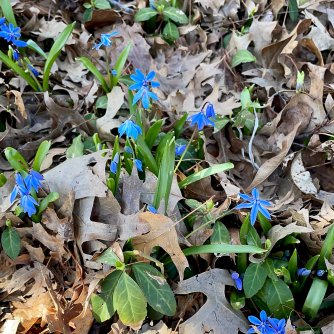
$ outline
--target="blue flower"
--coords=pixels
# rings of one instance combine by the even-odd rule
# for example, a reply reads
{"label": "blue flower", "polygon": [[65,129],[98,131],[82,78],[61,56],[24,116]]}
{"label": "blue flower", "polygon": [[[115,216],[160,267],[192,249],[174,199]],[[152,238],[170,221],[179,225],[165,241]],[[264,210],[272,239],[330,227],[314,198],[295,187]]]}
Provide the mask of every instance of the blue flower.
{"label": "blue flower", "polygon": [[232,278],[235,282],[238,290],[242,290],[242,281],[240,277],[239,279],[239,274],[236,272],[234,272],[231,276]]}
{"label": "blue flower", "polygon": [[28,66],[31,71],[35,77],[38,77],[39,76],[39,72],[35,69],[29,64],[28,65]]}
{"label": "blue flower", "polygon": [[117,75],[117,71],[115,70],[113,70],[112,73],[112,75],[116,76]]}
{"label": "blue flower", "polygon": [[117,151],[114,157],[112,162],[111,163],[110,167],[110,171],[115,174],[117,170],[117,166],[119,162],[119,154]]}
{"label": "blue flower", "polygon": [[13,59],[16,61],[20,60],[19,59],[19,52],[17,50],[13,50]]}
{"label": "blue flower", "polygon": [[154,0],[150,0],[149,3],[151,8],[155,10],[156,10],[156,9],[153,4]]}
{"label": "blue flower", "polygon": [[142,134],[142,129],[131,120],[127,120],[119,127],[118,131],[120,135],[121,138],[123,134],[126,133],[127,137],[133,136],[133,137],[136,141],[138,137],[138,134]]}
{"label": "blue flower", "polygon": [[135,81],[136,83],[130,86],[129,89],[131,90],[138,89],[138,91],[135,95],[133,101],[133,106],[141,97],[142,99],[142,103],[145,109],[148,109],[149,105],[149,97],[150,97],[155,100],[158,100],[158,97],[154,93],[149,90],[149,82],[151,85],[151,87],[159,87],[160,83],[152,81],[155,75],[155,71],[152,71],[145,77],[143,73],[138,69],[136,69],[136,71],[137,75],[130,75],[131,79]]}
{"label": "blue flower", "polygon": [[25,213],[28,213],[28,216],[31,217],[31,215],[36,213],[36,210],[35,205],[39,206],[39,205],[36,200],[32,197],[29,191],[28,191],[25,187],[21,198],[20,203],[23,208]]}
{"label": "blue flower", "polygon": [[6,18],[1,18],[0,21],[0,28],[3,24],[4,26],[5,21],[6,23]]}
{"label": "blue flower", "polygon": [[317,272],[317,276],[321,277],[322,276],[325,274],[326,270],[318,270]]}
{"label": "blue flower", "polygon": [[[267,321],[267,316],[266,312],[262,310],[260,313],[260,319],[259,319],[254,316],[249,316],[248,318],[251,323],[257,326],[257,328],[262,334],[266,334],[268,329],[269,331],[270,329],[270,325]],[[247,333],[255,333],[255,332],[254,328],[252,328],[248,330]]]}
{"label": "blue flower", "polygon": [[8,43],[11,43],[17,46],[18,47],[25,47],[28,45],[25,42],[18,40],[15,39],[18,38],[22,35],[19,33],[20,29],[19,27],[15,28],[14,27],[14,26],[11,22],[8,27],[7,25],[3,23],[1,26],[0,37],[2,37],[7,40]]}
{"label": "blue flower", "polygon": [[302,268],[298,270],[297,273],[298,276],[306,276],[310,274],[311,272],[311,270],[307,270],[306,268]]}
{"label": "blue flower", "polygon": [[107,47],[111,47],[113,43],[109,40],[111,37],[119,33],[119,31],[114,31],[113,33],[109,34],[101,34],[101,42],[95,45],[92,49],[97,49],[97,50],[103,45],[105,45]]}
{"label": "blue flower", "polygon": [[285,334],[285,329],[286,323],[285,319],[278,320],[278,319],[268,317],[268,321],[272,328],[268,328],[267,331],[268,334]]}
{"label": "blue flower", "polygon": [[29,193],[32,187],[34,188],[37,193],[38,191],[38,187],[39,185],[42,189],[42,185],[39,181],[44,180],[43,176],[39,173],[33,170],[30,170],[28,175],[24,180]]}
{"label": "blue flower", "polygon": [[206,117],[208,118],[213,117],[211,118],[215,119],[215,112],[212,104],[210,103],[209,102],[206,108]]}
{"label": "blue flower", "polygon": [[185,145],[179,146],[175,145],[175,156],[181,155],[185,150],[187,145]]}
{"label": "blue flower", "polygon": [[142,172],[143,171],[142,168],[142,162],[140,160],[136,159],[134,159],[137,169],[137,170]]}
{"label": "blue flower", "polygon": [[204,114],[203,110],[200,111],[200,112],[194,115],[190,116],[187,120],[187,121],[191,120],[191,126],[197,124],[198,128],[198,130],[202,130],[204,126],[209,125],[215,126],[215,123],[207,118]]}
{"label": "blue flower", "polygon": [[268,206],[272,205],[269,202],[262,200],[259,199],[259,195],[257,189],[254,188],[252,192],[253,197],[251,197],[247,195],[239,193],[239,196],[250,203],[244,203],[239,205],[234,208],[236,210],[244,208],[252,208],[251,211],[251,225],[254,225],[258,212],[260,212],[268,219],[270,219],[270,214],[267,209],[263,207],[263,205]]}
{"label": "blue flower", "polygon": [[158,211],[152,206],[147,206],[147,208],[151,213],[155,213]]}
{"label": "blue flower", "polygon": [[22,197],[22,195],[25,191],[26,187],[23,179],[20,173],[18,171],[16,174],[15,172],[15,177],[16,185],[15,185],[10,197],[10,202],[13,203],[13,202],[17,196],[17,194],[20,194]]}
{"label": "blue flower", "polygon": [[132,150],[129,146],[125,146],[125,149],[124,149],[126,153],[131,154],[132,156],[133,152]]}

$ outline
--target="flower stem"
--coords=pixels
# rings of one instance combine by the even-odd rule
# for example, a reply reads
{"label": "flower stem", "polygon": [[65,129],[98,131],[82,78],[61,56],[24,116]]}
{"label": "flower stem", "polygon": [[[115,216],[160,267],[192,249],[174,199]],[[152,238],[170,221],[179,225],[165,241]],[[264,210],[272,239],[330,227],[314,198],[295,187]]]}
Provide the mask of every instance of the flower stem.
{"label": "flower stem", "polygon": [[112,82],[112,78],[109,67],[109,58],[106,46],[105,48],[105,52],[106,62],[106,66],[108,78],[110,90],[111,91],[113,87]]}
{"label": "flower stem", "polygon": [[185,155],[193,139],[195,132],[196,131],[194,131],[187,145],[187,146],[180,159],[178,162],[178,163],[174,170],[174,173],[176,173],[181,162],[182,162],[183,158]]}
{"label": "flower stem", "polygon": [[31,70],[26,62],[23,58],[24,57],[19,58],[21,59],[21,61],[27,69],[29,73],[33,79],[36,83],[41,92],[43,92],[43,89],[39,82]]}

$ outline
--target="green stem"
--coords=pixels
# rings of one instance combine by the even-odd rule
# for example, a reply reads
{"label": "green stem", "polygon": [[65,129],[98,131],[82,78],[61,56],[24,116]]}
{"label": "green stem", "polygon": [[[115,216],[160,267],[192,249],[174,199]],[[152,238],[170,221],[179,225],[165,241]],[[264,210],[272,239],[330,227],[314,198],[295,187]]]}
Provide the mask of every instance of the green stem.
{"label": "green stem", "polygon": [[[134,250],[132,251],[128,251],[126,252],[128,255],[139,256],[143,257],[153,262],[161,269],[161,273],[164,274],[164,264],[159,261],[156,259],[138,250]],[[134,264],[136,263],[131,263]]]}
{"label": "green stem", "polygon": [[178,162],[178,163],[174,170],[174,173],[176,173],[181,162],[182,162],[183,158],[185,155],[193,139],[195,132],[196,131],[194,131],[187,145],[187,146],[180,159]]}
{"label": "green stem", "polygon": [[213,222],[215,220],[209,220],[208,222],[202,225],[196,229],[194,230],[185,237],[187,239],[193,234],[200,230],[200,229]]}
{"label": "green stem", "polygon": [[40,92],[43,92],[43,89],[39,82],[31,70],[28,65],[23,58],[24,57],[21,57],[21,61],[27,69],[29,73],[33,79],[36,83],[40,90]]}
{"label": "green stem", "polygon": [[108,86],[110,90],[111,91],[113,87],[112,84],[112,78],[109,67],[109,58],[107,50],[107,48],[105,48],[106,65],[107,72],[109,84],[109,86]]}

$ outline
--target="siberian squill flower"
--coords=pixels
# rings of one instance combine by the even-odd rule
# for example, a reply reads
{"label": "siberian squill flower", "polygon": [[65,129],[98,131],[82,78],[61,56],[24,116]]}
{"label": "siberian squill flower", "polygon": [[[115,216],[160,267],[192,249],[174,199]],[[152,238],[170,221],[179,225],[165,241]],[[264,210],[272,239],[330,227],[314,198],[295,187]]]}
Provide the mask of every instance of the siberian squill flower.
{"label": "siberian squill flower", "polygon": [[4,17],[0,19],[0,28],[6,21],[6,19]]}
{"label": "siberian squill flower", "polygon": [[239,274],[237,272],[233,272],[231,276],[232,278],[235,282],[238,290],[242,290],[242,281],[240,277],[239,279]]}
{"label": "siberian squill flower", "polygon": [[187,145],[183,145],[179,146],[175,145],[175,156],[178,156],[182,154],[185,150]]}
{"label": "siberian squill flower", "polygon": [[28,66],[31,71],[35,77],[38,77],[39,75],[39,73],[34,67],[29,64],[28,65]]}
{"label": "siberian squill flower", "polygon": [[278,319],[268,317],[268,321],[270,324],[272,328],[268,328],[267,331],[268,334],[285,334],[285,329],[286,323],[285,319],[278,320]]}
{"label": "siberian squill flower", "polygon": [[26,187],[23,179],[20,173],[18,171],[16,174],[15,172],[15,177],[16,185],[15,185],[10,197],[10,202],[12,203],[19,193],[22,197],[23,192],[24,194],[25,187]]}
{"label": "siberian squill flower", "polygon": [[311,270],[307,270],[306,268],[302,268],[298,270],[297,273],[298,276],[306,276],[310,274],[311,272]]}
{"label": "siberian squill flower", "polygon": [[317,276],[321,277],[322,276],[328,271],[326,270],[318,270],[317,272]]}
{"label": "siberian squill flower", "polygon": [[151,213],[155,213],[158,211],[152,206],[147,206],[147,208]]}
{"label": "siberian squill flower", "polygon": [[251,216],[250,214],[251,221],[251,225],[254,225],[258,212],[261,212],[266,218],[270,219],[270,214],[267,209],[262,206],[270,206],[271,204],[267,201],[261,200],[259,199],[259,195],[257,189],[254,188],[252,192],[253,197],[247,196],[249,195],[239,193],[239,196],[245,200],[249,202],[250,203],[244,203],[239,205],[234,208],[236,210],[244,208],[251,208]]}
{"label": "siberian squill flower", "polygon": [[125,146],[124,152],[125,151],[127,153],[132,155],[133,153],[132,149],[128,146]]}
{"label": "siberian squill flower", "polygon": [[19,33],[20,29],[19,27],[15,28],[14,27],[14,26],[11,22],[8,27],[4,22],[1,26],[0,37],[3,37],[8,43],[12,43],[13,44],[17,47],[26,47],[28,46],[26,42],[20,40],[16,40],[16,38],[18,38],[22,35]]}
{"label": "siberian squill flower", "polygon": [[[215,119],[215,112],[212,104],[208,102],[205,104],[207,104],[206,111],[206,117],[208,118],[213,117],[211,118]],[[206,105],[204,105],[202,109],[204,109],[204,106]]]}
{"label": "siberian squill flower", "polygon": [[[208,119],[211,117],[215,120],[215,114],[212,103],[206,102],[200,112],[194,115],[190,116],[187,120],[187,121],[191,121],[191,126],[197,124],[198,128],[198,130],[202,130],[204,126],[210,125],[215,126],[215,124],[212,120]],[[207,108],[206,109],[206,116],[204,113],[204,109],[207,104],[208,104]]]}
{"label": "siberian squill flower", "polygon": [[36,200],[32,197],[29,191],[25,188],[24,189],[23,194],[21,198],[20,203],[23,208],[25,213],[28,213],[29,218],[30,217],[37,212],[36,211],[35,205],[39,206],[39,205]]}
{"label": "siberian squill flower", "polygon": [[152,71],[145,77],[143,73],[138,69],[136,69],[136,71],[137,75],[130,75],[131,79],[135,81],[136,83],[130,86],[129,89],[132,90],[138,90],[134,97],[133,102],[133,106],[141,97],[142,99],[143,108],[148,109],[149,105],[149,97],[150,97],[155,100],[159,100],[158,99],[157,95],[150,91],[149,86],[154,87],[159,87],[160,83],[152,81],[155,75],[155,71]]}
{"label": "siberian squill flower", "polygon": [[142,172],[143,171],[142,168],[142,162],[141,161],[137,159],[133,159],[135,162],[137,169],[137,170]]}
{"label": "siberian squill flower", "polygon": [[[265,311],[263,309],[260,313],[260,319],[259,319],[254,316],[249,316],[248,318],[250,322],[256,326],[257,326],[257,329],[263,334],[267,334],[267,331],[271,329],[270,324],[267,320],[267,315]],[[255,332],[254,328],[252,328],[248,330],[247,333],[255,333]]]}
{"label": "siberian squill flower", "polygon": [[28,172],[28,176],[24,179],[28,191],[30,191],[32,187],[34,188],[37,193],[38,191],[38,187],[39,185],[42,189],[42,183],[41,185],[40,181],[44,180],[43,176],[39,173],[37,171],[31,170]]}
{"label": "siberian squill flower", "polygon": [[111,163],[110,167],[110,171],[115,174],[117,170],[117,166],[119,162],[119,153],[117,152],[114,157],[112,162]]}
{"label": "siberian squill flower", "polygon": [[124,133],[125,133],[127,137],[128,137],[132,136],[136,141],[138,137],[138,134],[142,134],[142,129],[131,120],[127,120],[119,127],[118,131],[120,135],[121,138]]}
{"label": "siberian squill flower", "polygon": [[97,50],[103,45],[107,47],[111,47],[113,43],[109,39],[113,36],[119,33],[119,31],[114,31],[113,33],[109,34],[101,34],[101,42],[95,45],[92,49],[97,49]]}

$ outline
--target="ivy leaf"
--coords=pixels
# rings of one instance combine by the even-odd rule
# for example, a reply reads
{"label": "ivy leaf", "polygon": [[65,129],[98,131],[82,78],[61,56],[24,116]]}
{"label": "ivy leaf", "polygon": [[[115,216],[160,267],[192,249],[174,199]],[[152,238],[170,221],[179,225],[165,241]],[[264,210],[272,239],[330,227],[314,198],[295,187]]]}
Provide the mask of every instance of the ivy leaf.
{"label": "ivy leaf", "polygon": [[168,7],[163,10],[163,14],[175,22],[186,24],[188,23],[188,19],[186,15],[183,12],[183,11],[177,8],[173,7]]}
{"label": "ivy leaf", "polygon": [[104,0],[95,0],[95,7],[99,9],[110,9],[111,7],[108,1]]}
{"label": "ivy leaf", "polygon": [[166,34],[171,37],[175,40],[179,38],[179,32],[177,27],[174,23],[170,22],[168,22],[164,28],[163,30],[163,34]]}
{"label": "ivy leaf", "polygon": [[81,135],[80,135],[73,139],[73,142],[71,146],[67,149],[66,154],[66,158],[73,158],[78,157],[83,155],[84,150],[84,146],[81,140]]}
{"label": "ivy leaf", "polygon": [[21,241],[18,233],[14,228],[10,227],[11,228],[8,228],[3,232],[1,236],[1,240],[2,246],[4,250],[9,257],[14,260],[19,254],[21,247]]}
{"label": "ivy leaf", "polygon": [[103,253],[103,254],[99,256],[99,257],[95,260],[104,264],[107,264],[111,266],[116,267],[116,262],[121,260],[117,256],[113,251],[111,246],[109,249],[104,252]]}
{"label": "ivy leaf", "polygon": [[147,302],[143,293],[135,281],[125,273],[123,273],[119,280],[115,291],[113,295],[113,300],[114,308],[117,310],[119,317],[123,324],[128,325],[134,325],[145,319],[147,312]]}
{"label": "ivy leaf", "polygon": [[210,239],[211,244],[230,244],[230,235],[227,229],[223,223],[219,221],[218,221],[214,224],[213,228],[213,232]]}
{"label": "ivy leaf", "polygon": [[165,314],[169,316],[174,316],[176,309],[176,302],[172,291],[169,285],[163,275],[156,269],[150,265],[142,263],[133,264],[132,268],[135,275],[136,279],[146,298],[151,307],[157,311],[161,313]]}
{"label": "ivy leaf", "polygon": [[272,259],[268,258],[264,261],[263,268],[265,271],[267,276],[271,279],[275,281],[277,281],[278,280],[277,276],[274,271],[275,267],[274,267]]}
{"label": "ivy leaf", "polygon": [[256,61],[256,58],[247,50],[239,50],[234,56],[232,59],[231,64],[232,67],[235,67],[242,63],[246,63]]}
{"label": "ivy leaf", "polygon": [[244,283],[244,291],[247,298],[250,298],[256,294],[263,286],[266,280],[267,275],[265,269],[259,264],[251,263],[246,270],[243,283]]}
{"label": "ivy leaf", "polygon": [[114,308],[112,295],[117,285],[119,279],[122,274],[122,271],[116,270],[110,274],[104,279],[100,281],[101,290],[102,294],[98,295],[93,294],[90,301],[92,306],[92,312],[95,319],[99,322],[103,322],[111,318],[115,312]]}
{"label": "ivy leaf", "polygon": [[146,7],[148,8],[143,8],[138,11],[135,16],[135,22],[137,22],[146,21],[155,16],[159,13],[154,9],[150,7]]}
{"label": "ivy leaf", "polygon": [[[275,281],[268,279],[266,283],[266,292],[267,296],[266,297],[267,304],[271,312],[273,312],[274,316],[279,319],[286,318],[290,317],[291,309],[295,309],[295,303],[291,291],[289,287],[283,280],[279,279]],[[288,308],[284,306],[290,307]]]}
{"label": "ivy leaf", "polygon": [[220,115],[216,115],[216,119],[214,120],[215,126],[215,132],[218,132],[225,127],[225,125],[229,123],[229,118],[225,117],[221,117]]}
{"label": "ivy leaf", "polygon": [[92,18],[92,12],[93,12],[92,8],[89,8],[85,10],[83,17],[83,21],[86,22],[91,20]]}

